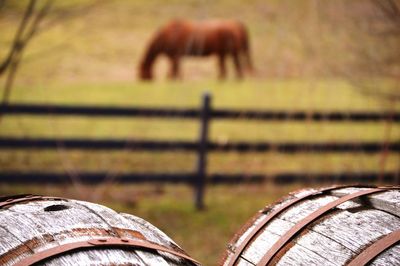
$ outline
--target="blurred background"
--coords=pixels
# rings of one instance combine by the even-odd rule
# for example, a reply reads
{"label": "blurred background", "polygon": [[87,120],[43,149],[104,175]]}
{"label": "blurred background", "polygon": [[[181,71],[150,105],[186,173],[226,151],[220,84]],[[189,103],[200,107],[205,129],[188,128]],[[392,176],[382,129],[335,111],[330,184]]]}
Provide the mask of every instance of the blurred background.
{"label": "blurred background", "polygon": [[[57,195],[102,203],[117,210],[141,216],[165,232],[195,258],[207,265],[214,265],[235,231],[259,209],[291,191],[307,186],[319,186],[312,177],[329,173],[324,185],[346,181],[343,176],[368,174],[367,182],[377,184],[399,184],[400,158],[399,151],[400,129],[399,125],[400,75],[400,0],[337,0],[333,1],[311,0],[292,1],[288,0],[210,1],[206,0],[170,1],[84,0],[75,1],[39,0],[0,0],[0,94],[3,108],[0,119],[0,173],[36,173],[53,172],[68,176],[68,182],[62,185],[42,183],[0,181],[0,194],[34,193]],[[270,144],[275,147],[283,143],[350,144],[358,149],[348,148],[339,153],[333,149],[323,152],[307,147],[296,152],[284,152],[272,148],[264,151],[226,152],[215,150],[207,154],[206,175],[223,173],[245,177],[255,175],[265,177],[260,184],[239,183],[206,186],[204,211],[196,211],[193,205],[193,188],[184,184],[153,184],[119,183],[118,176],[131,173],[169,174],[194,172],[198,163],[198,154],[181,150],[145,151],[132,148],[110,150],[70,149],[59,143],[53,148],[14,148],[7,144],[10,139],[121,139],[127,141],[132,139],[158,141],[195,141],[199,139],[200,124],[198,120],[145,117],[58,116],[50,113],[46,115],[8,115],[5,106],[19,104],[161,108],[200,108],[205,91],[212,96],[212,108],[239,111],[301,112],[307,118],[300,120],[287,119],[261,121],[257,119],[213,120],[209,126],[209,140],[220,145],[241,142]],[[182,79],[173,81],[168,79],[169,61],[161,56],[154,65],[155,79],[149,83],[138,80],[138,67],[150,40],[158,29],[174,18],[201,20],[216,18],[237,19],[247,26],[255,73],[239,81],[235,78],[232,62],[227,61],[228,79],[219,81],[216,57],[184,58],[182,62]],[[358,114],[377,115],[383,119],[348,120],[312,119],[314,113],[347,115]],[[81,172],[100,172],[105,173],[107,181],[89,185],[82,182]],[[277,178],[287,173],[305,177],[283,185]]]}

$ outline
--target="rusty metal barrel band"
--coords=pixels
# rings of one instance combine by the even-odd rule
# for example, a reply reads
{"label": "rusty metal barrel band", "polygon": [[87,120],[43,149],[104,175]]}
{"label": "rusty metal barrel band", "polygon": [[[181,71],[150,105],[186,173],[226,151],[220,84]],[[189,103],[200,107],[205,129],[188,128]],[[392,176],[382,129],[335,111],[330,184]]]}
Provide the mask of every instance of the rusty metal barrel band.
{"label": "rusty metal barrel band", "polygon": [[311,192],[300,197],[297,197],[287,202],[280,207],[273,211],[262,220],[257,225],[249,234],[239,247],[237,247],[234,254],[232,259],[229,262],[228,266],[236,265],[235,264],[241,255],[244,250],[248,245],[261,230],[265,227],[267,223],[292,206],[297,203],[301,201],[312,197],[321,194],[334,190],[338,189],[352,187],[356,187],[353,185],[340,185],[338,186],[333,186],[325,188],[315,191]]}
{"label": "rusty metal barrel band", "polygon": [[119,238],[114,237],[112,238],[107,238],[84,241],[73,242],[64,244],[41,251],[33,254],[17,262],[14,266],[28,266],[51,258],[59,255],[75,251],[93,248],[108,247],[112,248],[119,247],[123,248],[140,249],[145,249],[149,250],[165,252],[190,261],[198,265],[201,264],[189,256],[181,252],[176,251],[168,247],[162,246],[158,244],[148,241],[138,240]]}
{"label": "rusty metal barrel band", "polygon": [[372,261],[376,257],[387,249],[399,242],[400,242],[400,230],[397,230],[385,236],[369,246],[349,262],[348,266],[352,266],[365,265]]}
{"label": "rusty metal barrel band", "polygon": [[20,203],[28,202],[32,201],[49,200],[68,200],[60,197],[54,197],[37,195],[33,195],[27,194],[29,195],[24,195],[21,197],[12,197],[7,199],[1,200],[0,201],[0,209],[13,205]]}
{"label": "rusty metal barrel band", "polygon": [[306,217],[295,225],[280,238],[268,251],[263,257],[257,265],[258,266],[263,266],[267,265],[273,258],[290,240],[307,226],[316,220],[322,217],[323,215],[339,205],[343,203],[362,196],[370,195],[376,193],[381,192],[392,189],[394,188],[386,187],[384,188],[375,188],[364,190],[349,194],[345,196],[339,198],[329,203],[315,211]]}

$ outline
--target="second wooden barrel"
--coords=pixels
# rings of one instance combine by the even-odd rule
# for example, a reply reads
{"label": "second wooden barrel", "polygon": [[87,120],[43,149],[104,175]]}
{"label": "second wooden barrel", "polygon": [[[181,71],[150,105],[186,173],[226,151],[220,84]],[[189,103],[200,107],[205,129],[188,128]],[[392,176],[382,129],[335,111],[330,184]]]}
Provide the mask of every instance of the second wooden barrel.
{"label": "second wooden barrel", "polygon": [[400,265],[400,192],[398,187],[333,187],[318,189],[310,189],[298,191],[291,194],[277,203],[261,210],[238,232],[229,245],[221,262],[223,266],[240,265],[363,265],[370,263],[372,265]]}

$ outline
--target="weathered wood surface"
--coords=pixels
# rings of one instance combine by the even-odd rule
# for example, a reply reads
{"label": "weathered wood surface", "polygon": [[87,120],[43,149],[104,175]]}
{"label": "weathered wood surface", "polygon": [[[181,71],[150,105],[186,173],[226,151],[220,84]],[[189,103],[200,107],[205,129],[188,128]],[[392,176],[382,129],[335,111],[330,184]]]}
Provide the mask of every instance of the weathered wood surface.
{"label": "weathered wood surface", "polygon": [[[278,252],[270,263],[279,265],[345,265],[372,243],[392,232],[400,229],[400,190],[390,190],[385,192],[374,194],[343,203],[300,231],[295,237]],[[265,225],[250,243],[246,247],[237,261],[236,265],[257,265],[270,248],[286,233],[300,221],[323,206],[341,197],[367,188],[353,187],[333,190],[329,193],[317,195],[309,199],[303,200],[290,207]],[[309,189],[297,192],[284,199],[278,204],[268,207],[266,211],[261,211],[251,220],[244,227],[229,245],[222,263],[224,265],[230,265],[235,251],[260,222],[269,214],[288,202],[314,190]],[[396,244],[376,257],[371,265],[400,265],[400,243]]]}
{"label": "weathered wood surface", "polygon": [[[130,215],[116,212],[104,206],[86,202],[73,200],[41,200],[16,204],[0,209],[0,265],[12,265],[34,253],[67,243],[112,237],[118,237],[135,240],[147,240],[185,254],[183,250],[166,235],[158,229],[143,219]],[[97,248],[73,251],[47,260],[40,265],[144,265],[194,265],[190,261],[165,252],[130,248],[110,247],[112,248]]]}

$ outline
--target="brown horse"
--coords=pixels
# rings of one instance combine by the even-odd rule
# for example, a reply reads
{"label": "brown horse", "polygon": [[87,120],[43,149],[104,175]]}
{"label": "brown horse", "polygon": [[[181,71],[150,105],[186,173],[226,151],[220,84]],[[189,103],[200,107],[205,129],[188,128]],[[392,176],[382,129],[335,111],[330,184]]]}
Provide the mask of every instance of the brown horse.
{"label": "brown horse", "polygon": [[153,79],[152,67],[158,55],[162,54],[168,57],[171,63],[170,78],[177,79],[180,75],[180,61],[182,56],[205,56],[214,55],[218,56],[219,76],[222,79],[226,77],[225,57],[232,56],[238,79],[243,77],[243,64],[247,65],[247,69],[251,71],[252,67],[249,49],[249,43],[247,31],[243,24],[237,21],[231,20],[213,20],[209,21],[195,22],[184,20],[174,20],[163,27],[157,32],[152,39],[140,64],[140,79],[149,80]]}

